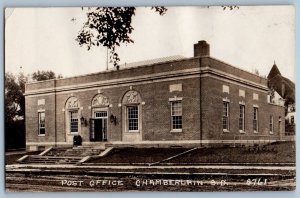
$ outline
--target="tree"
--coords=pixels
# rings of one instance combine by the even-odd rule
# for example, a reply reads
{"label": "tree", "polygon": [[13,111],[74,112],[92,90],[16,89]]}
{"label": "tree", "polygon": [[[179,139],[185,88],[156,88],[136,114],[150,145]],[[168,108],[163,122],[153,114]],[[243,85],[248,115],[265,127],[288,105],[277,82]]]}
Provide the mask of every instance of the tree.
{"label": "tree", "polygon": [[[25,148],[25,95],[24,97],[25,89],[25,85],[29,79],[22,72],[16,76],[11,73],[5,73],[5,139],[5,143],[6,149]],[[44,80],[52,79],[56,77],[55,73],[51,71],[37,71],[32,74],[32,78],[37,81]],[[61,75],[58,75],[58,79],[62,77]]]}
{"label": "tree", "polygon": [[[135,14],[136,8],[134,7],[98,7],[94,8],[87,8],[87,20],[84,24],[76,39],[80,46],[86,45],[88,50],[90,50],[92,46],[101,46],[107,47],[110,52],[110,63],[111,61],[116,68],[120,60],[116,51],[116,47],[120,46],[121,43],[125,44],[134,43],[134,42],[130,37],[130,35],[134,29],[131,25],[132,18]],[[159,13],[159,15],[164,15],[167,10],[165,7],[151,7],[154,11]]]}
{"label": "tree", "polygon": [[35,81],[40,81],[53,79],[58,78],[62,78],[62,76],[60,73],[56,78],[56,74],[52,71],[51,70],[47,71],[42,71],[38,70],[38,71],[33,73],[32,75],[32,79]]}
{"label": "tree", "polygon": [[[136,8],[134,7],[98,7],[92,8],[90,7],[86,9],[82,8],[82,10],[87,10],[87,20],[84,24],[82,28],[79,32],[76,39],[80,46],[86,45],[88,50],[90,50],[92,46],[102,46],[107,47],[110,53],[109,59],[118,70],[118,63],[120,59],[116,51],[116,47],[120,46],[120,44],[124,44],[135,43],[130,37],[130,35],[134,29],[131,25],[132,18],[135,14]],[[167,8],[163,7],[156,6],[150,8],[162,16],[167,12]],[[230,10],[239,9],[239,6],[232,5],[230,6],[220,6],[224,10]],[[74,18],[70,21],[75,21],[76,19]]]}
{"label": "tree", "polygon": [[23,74],[19,74],[18,80],[16,80],[16,77],[11,73],[5,73],[5,120],[8,124],[12,122],[19,117],[19,118],[24,117],[25,107],[25,100],[23,94],[25,90],[25,86],[26,80]]}
{"label": "tree", "polygon": [[5,73],[5,145],[6,149],[25,148],[25,99],[24,95],[25,89],[25,84],[27,81],[27,79],[22,72],[17,77],[10,73]]}
{"label": "tree", "polygon": [[[25,91],[25,85],[28,81],[29,79],[22,72],[16,76],[11,73],[5,73],[5,120],[7,123],[11,123],[17,119],[24,119],[25,111],[25,99],[24,95]],[[56,78],[55,72],[51,71],[37,71],[32,74],[33,81],[34,80],[39,81],[52,79]],[[57,78],[62,78],[62,75],[58,75]]]}

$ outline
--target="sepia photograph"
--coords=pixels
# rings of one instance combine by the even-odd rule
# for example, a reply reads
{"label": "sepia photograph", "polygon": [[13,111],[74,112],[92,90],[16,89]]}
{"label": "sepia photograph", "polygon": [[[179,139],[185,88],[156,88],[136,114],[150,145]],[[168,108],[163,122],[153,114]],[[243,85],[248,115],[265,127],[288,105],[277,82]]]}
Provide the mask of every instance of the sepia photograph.
{"label": "sepia photograph", "polygon": [[295,6],[289,5],[237,6],[230,6],[79,7],[5,7],[4,37],[5,43],[5,81],[4,86],[5,104],[5,192],[112,192],[137,191],[192,192],[253,191],[296,191],[296,127],[295,72]]}

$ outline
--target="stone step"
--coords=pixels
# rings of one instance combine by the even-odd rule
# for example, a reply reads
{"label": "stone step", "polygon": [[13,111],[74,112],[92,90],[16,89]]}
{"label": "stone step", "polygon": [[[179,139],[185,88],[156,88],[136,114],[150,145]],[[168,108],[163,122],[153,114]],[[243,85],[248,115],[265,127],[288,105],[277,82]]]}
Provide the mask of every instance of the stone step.
{"label": "stone step", "polygon": [[61,157],[45,156],[41,156],[35,155],[33,156],[29,156],[27,160],[24,161],[24,163],[35,163],[42,164],[40,163],[57,164],[75,164],[81,160],[81,157]]}
{"label": "stone step", "polygon": [[54,148],[44,156],[61,156],[65,153],[67,149],[70,149],[68,148]]}
{"label": "stone step", "polygon": [[75,164],[79,162],[83,157],[90,156],[97,156],[101,154],[104,150],[100,147],[86,146],[79,146],[77,147],[69,148],[71,147],[58,148],[52,148],[49,152],[44,155],[33,156],[29,156],[23,163],[39,163],[60,164]]}
{"label": "stone step", "polygon": [[69,149],[65,151],[66,152],[61,155],[66,156],[85,156],[96,155],[100,154],[103,150],[99,149],[94,149],[88,148],[82,149],[84,148],[78,149],[79,148],[75,149]]}
{"label": "stone step", "polygon": [[44,156],[34,155],[30,155],[31,158],[42,159],[81,159],[81,157],[75,157],[61,156]]}

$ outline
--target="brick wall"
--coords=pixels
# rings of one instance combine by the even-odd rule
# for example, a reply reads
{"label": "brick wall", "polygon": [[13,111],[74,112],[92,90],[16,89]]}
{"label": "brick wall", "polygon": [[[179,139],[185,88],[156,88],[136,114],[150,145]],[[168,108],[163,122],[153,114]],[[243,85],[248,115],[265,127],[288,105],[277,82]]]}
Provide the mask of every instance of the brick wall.
{"label": "brick wall", "polygon": [[235,67],[224,62],[218,60],[214,58],[208,57],[204,57],[202,58],[201,59],[201,67],[208,67],[222,71],[228,74],[234,75],[240,78],[256,83],[266,86],[267,86],[267,79],[259,76],[255,74],[246,71],[239,69],[241,68]]}
{"label": "brick wall", "polygon": [[[243,136],[262,135],[279,136],[279,132],[278,128],[279,122],[279,116],[281,116],[282,131],[284,131],[283,121],[284,115],[284,108],[282,107],[267,103],[267,93],[259,90],[255,90],[209,77],[203,77],[201,80],[201,112],[203,136],[204,140],[233,139],[234,134]],[[223,99],[229,99],[229,132],[223,132],[222,124],[223,108]],[[240,133],[238,124],[239,116],[239,102],[245,102],[245,133]],[[258,105],[258,133],[254,133],[253,128],[253,106]],[[274,133],[270,135],[269,128],[270,114],[274,117]],[[222,88],[223,84],[229,86],[229,93],[223,93]],[[239,89],[245,90],[245,97],[239,96]],[[259,100],[253,100],[253,93],[257,93],[259,96]]]}
{"label": "brick wall", "polygon": [[[142,101],[146,103],[142,106],[142,132],[143,140],[183,140],[199,139],[199,122],[200,118],[199,109],[199,78],[162,82],[132,86],[132,89],[141,93]],[[26,97],[26,106],[28,107],[26,112],[27,142],[41,142],[54,141],[54,117],[54,95],[47,96],[31,97]],[[93,98],[98,92],[98,90],[90,90],[63,94],[59,92],[56,97],[57,105],[56,121],[57,129],[57,142],[66,142],[65,110],[64,112],[66,102],[69,97],[73,96],[79,99],[81,110],[81,115],[88,120],[92,117],[92,111],[89,107]],[[108,117],[113,114],[117,117],[118,123],[116,126],[108,121],[108,139],[112,141],[121,141],[122,133],[121,135],[122,127],[121,118],[125,114],[121,115],[122,108],[117,105],[121,102],[123,96],[131,87],[122,87],[101,89],[102,94],[109,98],[110,103],[113,107],[108,107]],[[175,96],[183,98],[183,132],[175,133],[171,133],[171,112],[169,99]],[[46,137],[41,137],[37,136],[38,124],[38,117],[37,113],[38,109],[37,102],[38,99],[45,99],[46,127]],[[89,141],[89,126],[82,125],[80,134],[84,141]],[[169,84],[182,84],[182,92],[169,92]]]}
{"label": "brick wall", "polygon": [[[116,126],[108,120],[108,141],[122,141],[122,133],[124,125],[121,118],[124,117],[124,108],[119,106],[125,93],[131,89],[140,93],[143,104],[140,105],[142,117],[142,140],[156,141],[171,140],[197,140],[201,139],[206,140],[233,139],[233,135],[269,135],[278,136],[279,115],[282,118],[281,127],[284,132],[284,108],[267,103],[267,92],[264,90],[245,87],[240,83],[232,83],[229,76],[225,78],[218,76],[218,78],[212,78],[213,74],[207,73],[200,78],[196,76],[180,79],[170,78],[168,79],[163,77],[157,80],[148,79],[137,81],[128,85],[124,83],[113,86],[108,85],[68,90],[69,89],[62,90],[61,87],[70,85],[79,87],[83,84],[108,80],[115,80],[144,75],[157,74],[163,72],[178,71],[177,75],[180,75],[182,69],[188,69],[199,68],[201,62],[201,67],[210,67],[252,82],[264,86],[268,85],[266,79],[233,67],[215,59],[205,57],[199,58],[193,58],[133,68],[110,72],[102,72],[88,75],[56,80],[56,85],[58,89],[56,96],[50,91],[42,94],[30,95],[26,95],[26,134],[27,142],[54,142],[56,137],[56,142],[66,142],[66,116],[65,105],[69,97],[73,96],[79,99],[80,104],[79,117],[83,116],[88,121],[92,116],[91,102],[93,98],[99,91],[109,99],[110,107],[108,107],[108,118],[112,115],[116,116],[117,120]],[[183,128],[182,132],[171,132],[171,105],[168,99],[176,97],[182,97],[183,115]],[[224,97],[230,100],[230,132],[224,133],[222,129],[223,101]],[[45,109],[46,117],[46,136],[38,136],[38,109]],[[54,88],[54,80],[53,80],[26,85],[26,92],[35,90],[50,89]],[[239,102],[245,102],[245,134],[241,134],[238,128]],[[259,107],[258,123],[259,129],[257,134],[253,134],[253,104]],[[89,126],[79,125],[79,130],[84,142],[89,142]],[[274,134],[269,134],[269,119],[270,115],[274,115]],[[182,91],[176,91],[170,92],[170,85],[175,84],[182,84]],[[229,94],[221,92],[223,84],[229,86]],[[45,105],[38,106],[38,99],[45,99]],[[239,97],[239,89],[245,90],[245,97]],[[253,93],[259,94],[259,100],[253,100]]]}
{"label": "brick wall", "polygon": [[[27,97],[26,98],[25,102],[26,108],[25,108],[26,136],[26,141],[29,142],[53,142],[55,139],[54,121],[55,119],[55,112],[54,95],[45,95],[47,96]],[[39,136],[38,127],[38,112],[40,111],[44,111],[46,116],[46,121],[45,128],[46,132],[45,136]],[[45,105],[38,105],[38,100],[41,99],[45,99]]]}

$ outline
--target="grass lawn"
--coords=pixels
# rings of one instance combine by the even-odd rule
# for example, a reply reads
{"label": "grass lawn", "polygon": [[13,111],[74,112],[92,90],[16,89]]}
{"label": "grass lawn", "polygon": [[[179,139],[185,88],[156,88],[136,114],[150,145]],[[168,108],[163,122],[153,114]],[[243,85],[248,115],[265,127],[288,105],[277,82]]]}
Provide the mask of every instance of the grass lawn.
{"label": "grass lawn", "polygon": [[89,163],[124,163],[128,164],[137,163],[152,163],[160,161],[167,158],[183,152],[187,150],[189,150],[185,148],[115,148],[106,156],[101,158],[95,159],[90,160]]}
{"label": "grass lawn", "polygon": [[[237,147],[201,148],[181,156],[164,162],[165,163],[176,163],[180,164],[197,163],[295,163],[295,146],[294,142],[280,142],[267,145],[263,151],[261,148],[257,151],[250,150],[246,147]],[[138,163],[151,163],[160,161],[185,151],[189,149],[181,148],[116,148],[110,153],[105,157],[96,159],[92,159],[87,163],[117,163],[127,164]]]}
{"label": "grass lawn", "polygon": [[5,156],[5,162],[6,166],[8,164],[15,164],[18,159],[25,155],[39,155],[37,154],[41,153],[41,151],[34,151],[32,152],[20,153],[8,155]]}
{"label": "grass lawn", "polygon": [[239,147],[233,148],[229,147],[217,148],[203,148],[199,149],[180,157],[167,161],[169,163],[295,163],[296,159],[295,152],[295,142],[280,142],[275,143],[266,145],[264,150],[261,149],[257,151],[250,150],[245,147]]}
{"label": "grass lawn", "polygon": [[[160,164],[169,163],[183,164],[212,163],[295,163],[295,142],[280,142],[267,145],[263,151],[261,148],[257,151],[251,150],[245,147],[238,147],[234,148],[230,147],[208,148],[201,148],[173,159],[166,161]],[[148,163],[152,163],[160,161],[188,150],[187,148],[114,148],[107,156],[96,159],[92,159],[87,163],[98,163],[102,164],[109,163],[123,165],[121,164]],[[19,153],[11,155],[6,155],[5,160],[5,164],[13,164],[17,162],[15,161],[25,155],[37,155],[42,151],[37,151],[35,152]]]}

